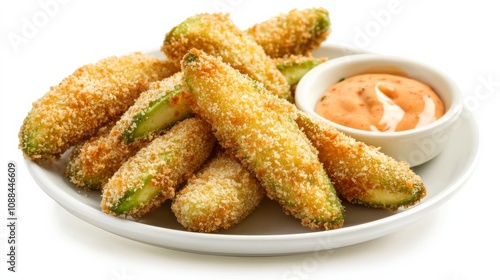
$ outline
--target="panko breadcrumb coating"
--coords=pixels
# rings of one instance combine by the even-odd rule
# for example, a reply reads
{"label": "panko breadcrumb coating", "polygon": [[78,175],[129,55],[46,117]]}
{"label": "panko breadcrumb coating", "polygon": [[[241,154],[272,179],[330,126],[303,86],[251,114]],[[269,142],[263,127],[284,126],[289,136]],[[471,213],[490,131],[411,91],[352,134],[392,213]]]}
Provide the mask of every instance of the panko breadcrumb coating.
{"label": "panko breadcrumb coating", "polygon": [[104,186],[101,204],[102,212],[117,216],[126,215],[137,219],[156,208],[167,199],[174,198],[176,189],[201,167],[210,154],[215,143],[215,138],[210,130],[210,126],[205,122],[197,118],[189,118],[175,125],[165,134],[157,137],[149,144],[140,150],[120,167]]}
{"label": "panko breadcrumb coating", "polygon": [[242,74],[222,61],[199,50],[193,49],[183,59],[182,68],[185,75],[185,90],[194,112],[211,124],[219,143],[237,157],[243,165],[255,175],[266,190],[268,197],[279,202],[286,214],[290,214],[301,220],[302,224],[313,229],[333,229],[343,226],[343,208],[327,175],[318,159],[316,150],[294,122],[292,115],[282,108],[283,100],[270,93],[259,83]]}
{"label": "panko breadcrumb coating", "polygon": [[[110,132],[101,136],[91,138],[83,144],[73,149],[67,168],[66,173],[72,183],[79,187],[100,190],[109,179],[129,157],[133,156],[138,150],[148,144],[162,130],[156,130],[152,131],[133,142],[126,141],[122,138],[126,131],[135,127],[136,116],[147,117],[145,112],[149,109],[151,104],[165,96],[180,87],[182,80],[182,73],[179,72],[160,81],[151,83],[149,89],[141,93],[134,104],[121,116],[119,121],[114,125]],[[184,111],[191,110],[182,104],[180,98],[175,98],[168,101],[174,110],[181,111],[177,114],[173,113],[174,119],[163,116],[161,128],[165,129],[172,126],[176,122],[190,114]]]}
{"label": "panko breadcrumb coating", "polygon": [[177,218],[178,222],[190,231],[207,232],[213,232],[223,229],[227,229],[242,221],[246,217],[257,207],[265,195],[265,192],[255,177],[235,159],[226,153],[220,152],[216,157],[212,159],[198,172],[191,178],[183,189],[177,193],[171,207],[173,212]]}
{"label": "panko breadcrumb coating", "polygon": [[285,78],[276,67],[271,58],[267,56],[262,47],[253,40],[233,23],[228,14],[217,13],[211,14],[204,13],[191,16],[167,33],[163,42],[162,51],[170,58],[175,61],[180,61],[189,49],[196,48],[204,51],[209,54],[222,57],[223,60],[239,71],[264,84],[267,89],[278,96],[290,100],[292,99],[290,88]]}
{"label": "panko breadcrumb coating", "polygon": [[297,110],[296,122],[319,151],[319,158],[328,174],[334,184],[338,194],[344,199],[352,203],[378,208],[395,209],[402,207],[406,208],[419,202],[426,194],[426,190],[421,178],[412,171],[406,162],[399,162],[375,148],[348,136],[322,121],[312,118],[305,113]]}
{"label": "panko breadcrumb coating", "polygon": [[325,41],[331,32],[331,27],[329,13],[325,8],[310,8],[305,10],[294,9],[290,11],[271,18],[255,25],[246,30],[246,33],[260,45],[263,47],[266,54],[273,58],[278,58],[290,55],[305,55],[312,51]]}
{"label": "panko breadcrumb coating", "polygon": [[94,135],[101,126],[114,121],[132,105],[141,92],[147,89],[150,82],[157,81],[173,74],[179,70],[170,62],[140,53],[134,53],[118,57],[114,56],[103,59],[94,64],[82,66],[34,103],[32,108],[26,117],[20,129],[19,135],[20,147],[27,158],[34,160],[57,158],[72,146]]}
{"label": "panko breadcrumb coating", "polygon": [[116,135],[114,130],[104,135],[93,137],[79,145],[75,146],[71,152],[65,174],[75,186],[86,189],[101,190],[103,186],[116,171],[128,158],[136,153],[142,146],[147,144],[144,142],[139,142],[129,145],[124,144]]}

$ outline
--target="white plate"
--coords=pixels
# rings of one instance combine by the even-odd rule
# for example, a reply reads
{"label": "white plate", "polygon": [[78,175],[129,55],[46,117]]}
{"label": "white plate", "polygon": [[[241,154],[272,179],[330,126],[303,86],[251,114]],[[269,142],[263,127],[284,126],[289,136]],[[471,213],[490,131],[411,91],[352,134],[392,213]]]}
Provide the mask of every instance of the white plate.
{"label": "white plate", "polygon": [[[455,127],[449,143],[443,152],[431,161],[414,169],[422,178],[427,187],[427,195],[420,204],[406,210],[392,211],[371,209],[353,205],[346,205],[346,215],[344,228],[328,231],[312,231],[300,225],[299,220],[284,214],[276,203],[267,199],[263,201],[259,208],[240,224],[229,230],[209,234],[185,231],[177,222],[167,203],[162,207],[138,221],[113,217],[100,212],[100,193],[90,192],[75,188],[64,176],[66,157],[50,165],[38,165],[30,161],[26,161],[29,172],[40,187],[52,198],[64,208],[75,216],[100,228],[127,238],[156,246],[179,250],[209,254],[253,256],[289,254],[331,249],[359,243],[377,238],[398,231],[415,222],[444,203],[461,188],[472,173],[477,163],[480,145],[477,125],[470,112],[464,111]],[[335,46],[323,46],[314,54],[331,58],[358,52],[347,47]]]}

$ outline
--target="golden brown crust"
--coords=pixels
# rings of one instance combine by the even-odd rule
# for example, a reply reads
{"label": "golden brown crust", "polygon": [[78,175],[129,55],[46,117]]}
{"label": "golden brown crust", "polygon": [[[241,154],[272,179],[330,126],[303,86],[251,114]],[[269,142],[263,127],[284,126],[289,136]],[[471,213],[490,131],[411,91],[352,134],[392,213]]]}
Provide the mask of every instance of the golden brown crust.
{"label": "golden brown crust", "polygon": [[183,67],[186,82],[185,89],[192,103],[193,110],[210,123],[220,144],[233,152],[243,165],[254,173],[266,190],[268,197],[278,201],[286,213],[291,214],[301,220],[304,225],[314,229],[333,229],[343,225],[343,208],[335,194],[333,187],[317,157],[317,152],[294,122],[289,109],[283,106],[284,102],[264,89],[261,85],[251,80],[221,61],[198,50],[192,50],[185,57]]}
{"label": "golden brown crust", "polygon": [[166,38],[162,47],[163,52],[169,57],[176,61],[180,61],[189,49],[196,48],[204,51],[209,54],[220,57],[234,68],[256,80],[264,84],[267,89],[280,97],[291,100],[291,96],[290,87],[285,78],[277,68],[270,57],[268,57],[260,45],[259,45],[233,23],[228,14],[217,13],[211,14],[204,13],[190,17],[167,34]]}
{"label": "golden brown crust", "polygon": [[177,124],[165,134],[156,138],[127,161],[120,168],[110,179],[104,187],[103,192],[101,206],[103,212],[113,215],[119,215],[112,210],[129,191],[141,190],[149,179],[151,187],[160,189],[160,194],[150,201],[132,209],[123,214],[138,218],[154,209],[164,201],[173,197],[175,190],[197,170],[208,157],[215,143],[215,139],[210,130],[210,126],[202,120],[195,118],[189,118]]}
{"label": "golden brown crust", "polygon": [[118,57],[113,56],[101,60],[94,64],[90,64],[80,67],[72,74],[64,79],[59,85],[51,87],[50,91],[34,103],[32,108],[25,119],[19,133],[20,147],[26,157],[35,160],[57,158],[70,147],[92,136],[103,125],[115,121],[132,104],[142,91],[146,90],[150,82],[156,81],[175,73],[172,63],[140,53],[133,53]]}
{"label": "golden brown crust", "polygon": [[305,55],[309,52],[317,48],[322,42],[326,40],[330,33],[330,24],[328,11],[322,8],[311,8],[302,10],[294,9],[286,13],[281,14],[253,26],[246,30],[246,33],[254,39],[257,43],[263,47],[267,55],[273,58],[283,57],[287,55]]}
{"label": "golden brown crust", "polygon": [[66,175],[75,186],[83,188],[100,190],[107,181],[129,157],[134,155],[138,150],[146,144],[146,142],[138,142],[131,144],[124,144],[121,140],[121,136],[113,133],[98,137],[94,137],[73,149],[70,156],[70,160],[67,167]]}
{"label": "golden brown crust", "polygon": [[99,137],[94,137],[72,151],[66,174],[75,185],[79,187],[95,189],[100,189],[128,158],[132,156],[141,148],[148,144],[159,132],[152,134],[145,138],[131,143],[125,143],[122,136],[125,130],[131,126],[134,117],[148,107],[150,103],[156,100],[162,96],[167,92],[173,90],[176,86],[181,84],[182,78],[182,74],[179,72],[171,76],[160,81],[151,83],[148,90],[142,92],[133,105],[121,116],[119,121],[114,125],[110,132]]}
{"label": "golden brown crust", "polygon": [[242,221],[246,217],[257,207],[264,196],[265,192],[255,177],[248,171],[235,159],[226,153],[219,153],[216,157],[211,160],[205,167],[189,179],[185,187],[176,195],[171,207],[179,222],[190,231],[207,232],[213,232],[222,229],[227,229]]}
{"label": "golden brown crust", "polygon": [[339,195],[347,201],[371,207],[393,209],[401,207],[408,207],[417,203],[426,195],[426,190],[421,178],[412,171],[406,162],[398,162],[393,158],[380,152],[379,149],[358,141],[351,137],[320,121],[313,118],[302,112],[298,112],[298,117],[296,121],[319,152],[319,158],[333,183]]}

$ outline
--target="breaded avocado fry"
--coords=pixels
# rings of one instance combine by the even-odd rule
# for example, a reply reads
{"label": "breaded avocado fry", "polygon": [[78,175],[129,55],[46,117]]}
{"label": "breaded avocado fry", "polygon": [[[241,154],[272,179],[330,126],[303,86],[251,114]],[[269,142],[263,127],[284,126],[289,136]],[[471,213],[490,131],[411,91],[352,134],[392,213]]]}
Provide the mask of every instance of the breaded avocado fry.
{"label": "breaded avocado fry", "polygon": [[126,119],[125,123],[121,125],[123,127],[122,140],[129,144],[147,138],[151,138],[151,134],[171,127],[176,123],[192,115],[191,109],[185,100],[182,95],[182,81],[183,75],[181,71],[161,81],[152,83],[148,91],[142,94],[134,104],[125,114],[122,118]]}
{"label": "breaded avocado fry", "polygon": [[176,69],[172,63],[140,53],[134,53],[127,55],[102,59],[96,63],[82,66],[34,103],[32,108],[24,120],[19,133],[19,146],[27,158],[34,160],[57,158],[72,146],[91,137],[102,126],[110,122],[116,121],[134,102],[141,92],[147,89],[150,82],[160,80],[175,73]]}
{"label": "breaded avocado fry", "polygon": [[255,25],[246,30],[246,33],[254,39],[259,45],[263,46],[266,53],[273,58],[277,58],[289,55],[305,55],[319,46],[322,42],[326,40],[331,31],[331,25],[328,10],[321,8],[311,8],[303,10],[295,9],[271,18]]}
{"label": "breaded avocado fry", "polygon": [[101,204],[102,211],[115,216],[131,216],[136,219],[156,208],[167,199],[173,198],[177,188],[195,172],[199,169],[210,154],[215,143],[215,138],[210,130],[210,126],[205,122],[196,118],[189,118],[175,125],[165,134],[154,139],[151,143],[144,147],[122,165],[104,186]]}
{"label": "breaded avocado fry", "polygon": [[183,58],[182,67],[185,77],[185,91],[194,112],[210,123],[220,144],[238,158],[243,165],[255,175],[266,190],[268,197],[279,202],[285,212],[301,220],[302,224],[313,229],[333,229],[343,226],[343,208],[332,184],[318,159],[316,150],[294,122],[293,116],[282,106],[283,100],[268,92],[260,83],[250,79],[220,60],[199,50],[193,49]]}
{"label": "breaded avocado fry", "polygon": [[213,232],[222,229],[227,229],[242,221],[246,217],[257,207],[265,195],[265,192],[256,178],[244,167],[235,159],[225,152],[220,152],[212,159],[199,171],[192,177],[188,181],[185,187],[177,193],[172,204],[171,208],[177,219],[184,227],[191,231],[206,232]]}
{"label": "breaded avocado fry", "polygon": [[211,55],[217,56],[221,56],[223,60],[239,71],[264,84],[266,88],[275,94],[283,98],[290,100],[292,99],[290,88],[286,80],[276,67],[271,58],[267,56],[262,47],[253,40],[236,26],[230,19],[228,14],[214,13],[216,14],[199,14],[189,17],[166,34],[163,44],[162,49],[166,56],[175,61],[180,61],[189,49],[194,48],[200,49]]}
{"label": "breaded avocado fry", "polygon": [[335,186],[338,195],[349,202],[377,208],[394,209],[401,207],[408,207],[417,203],[426,195],[426,190],[420,177],[414,173],[406,162],[399,162],[381,152],[376,148],[355,140],[332,127],[318,120],[314,119],[303,112],[297,112],[296,122],[319,151],[319,158]]}
{"label": "breaded avocado fry", "polygon": [[85,189],[100,190],[109,179],[128,158],[136,153],[142,146],[147,144],[145,142],[129,145],[123,144],[116,135],[115,132],[108,132],[107,134],[94,137],[74,147],[70,154],[65,174],[74,185]]}
{"label": "breaded avocado fry", "polygon": [[134,155],[137,151],[148,143],[163,130],[171,127],[176,123],[190,116],[191,111],[187,104],[182,98],[181,92],[182,73],[180,72],[160,81],[151,83],[149,89],[143,92],[136,101],[120,118],[108,133],[90,139],[73,149],[67,168],[66,173],[71,182],[80,187],[100,190],[108,180],[128,158]]}

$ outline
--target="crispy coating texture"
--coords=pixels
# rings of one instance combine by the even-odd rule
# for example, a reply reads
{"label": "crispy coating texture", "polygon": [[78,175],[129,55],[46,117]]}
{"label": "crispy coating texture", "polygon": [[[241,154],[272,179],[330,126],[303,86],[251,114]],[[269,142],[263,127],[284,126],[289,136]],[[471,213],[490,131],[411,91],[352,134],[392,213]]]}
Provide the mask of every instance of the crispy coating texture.
{"label": "crispy coating texture", "polygon": [[[177,124],[165,134],[156,138],[149,144],[140,150],[136,154],[123,164],[104,186],[101,204],[102,211],[109,214],[119,216],[123,214],[137,219],[156,208],[167,199],[174,198],[176,189],[201,167],[210,154],[215,143],[215,138],[210,130],[210,126],[205,122],[197,118],[189,118]],[[146,202],[142,202],[124,213],[116,213],[113,209],[126,201],[128,195],[141,190],[146,185],[151,188],[158,189],[158,193]]]}
{"label": "crispy coating texture", "polygon": [[149,107],[151,103],[160,98],[168,92],[175,89],[182,81],[182,74],[179,72],[160,81],[151,83],[148,90],[142,92],[135,102],[120,118],[108,133],[102,135],[97,137],[93,137],[81,145],[73,149],[67,168],[66,174],[72,183],[79,187],[93,189],[101,190],[104,185],[128,158],[134,155],[141,148],[148,144],[159,132],[153,132],[139,141],[135,141],[131,143],[125,143],[122,136],[126,129],[131,127],[135,117]]}
{"label": "crispy coating texture", "polygon": [[290,88],[285,78],[282,74],[276,67],[271,58],[267,56],[262,47],[242,31],[233,23],[228,14],[214,13],[216,14],[198,14],[188,18],[166,34],[162,49],[166,55],[176,61],[180,61],[189,49],[194,48],[200,49],[214,56],[221,56],[224,61],[241,72],[264,84],[266,88],[275,94],[283,98],[290,100],[292,99]]}
{"label": "crispy coating texture", "polygon": [[261,186],[256,178],[238,161],[226,153],[220,152],[217,156],[209,161],[203,169],[198,172],[191,178],[183,189],[177,193],[171,207],[173,212],[181,224],[190,231],[207,232],[214,232],[223,229],[227,229],[239,223],[251,213],[259,204],[265,195],[265,191]]}
{"label": "crispy coating texture", "polygon": [[266,53],[273,58],[277,58],[289,55],[305,55],[315,49],[324,41],[325,41],[331,32],[329,14],[327,10],[322,8],[311,8],[302,10],[294,9],[286,13],[281,14],[271,18],[263,22],[258,23],[246,30],[246,33],[254,39],[259,45],[263,46]]}
{"label": "crispy coating texture", "polygon": [[123,143],[113,130],[111,132],[101,136],[96,136],[73,148],[71,152],[65,174],[75,186],[86,189],[101,190],[104,185],[109,179],[128,158],[132,156],[142,147],[147,144],[144,142],[139,142],[129,145]]}
{"label": "crispy coating texture", "polygon": [[191,109],[187,103],[182,97],[182,80],[183,76],[182,72],[179,72],[159,82],[155,82],[150,85],[150,89],[144,93],[145,96],[139,98],[134,105],[130,109],[128,116],[131,119],[125,123],[125,127],[123,131],[122,138],[126,143],[132,143],[136,141],[140,141],[146,138],[150,138],[160,131],[170,128],[176,123],[192,115]]}
{"label": "crispy coating texture", "polygon": [[426,195],[426,190],[421,178],[412,171],[406,162],[399,162],[381,152],[376,148],[357,141],[332,127],[318,120],[314,119],[303,112],[298,112],[296,122],[319,151],[319,158],[328,174],[334,184],[338,194],[344,199],[352,203],[378,208],[391,209],[397,209],[401,207],[408,207],[417,203]]}
{"label": "crispy coating texture", "polygon": [[146,90],[150,82],[156,81],[175,73],[175,67],[172,63],[140,53],[131,54],[117,57],[113,56],[101,60],[96,63],[82,66],[34,103],[32,108],[26,117],[20,129],[19,135],[20,147],[27,158],[34,160],[40,160],[57,158],[69,148],[91,137],[102,126],[117,119],[132,104],[142,91]]}
{"label": "crispy coating texture", "polygon": [[259,83],[250,79],[220,60],[199,50],[193,49],[184,57],[182,66],[185,76],[185,91],[194,111],[211,124],[219,143],[237,157],[243,165],[255,175],[266,190],[268,197],[279,202],[285,212],[301,220],[302,224],[313,229],[331,229],[341,227],[343,223],[343,209],[333,187],[317,157],[317,152],[293,120],[287,109],[283,109],[283,100],[270,93]]}

